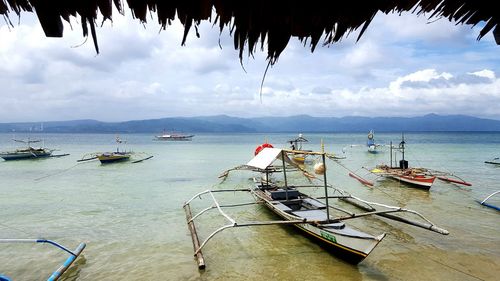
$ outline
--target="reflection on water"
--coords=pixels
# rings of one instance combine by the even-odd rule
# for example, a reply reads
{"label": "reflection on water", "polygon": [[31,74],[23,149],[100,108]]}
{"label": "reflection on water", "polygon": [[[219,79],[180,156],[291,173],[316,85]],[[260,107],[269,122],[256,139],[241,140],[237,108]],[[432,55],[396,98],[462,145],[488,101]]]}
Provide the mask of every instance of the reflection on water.
{"label": "reflection on water", "polygon": [[[362,264],[353,266],[328,253],[291,227],[267,226],[226,230],[212,240],[204,250],[207,266],[205,271],[198,271],[193,258],[193,250],[182,207],[183,202],[195,194],[206,189],[249,188],[251,173],[235,173],[221,184],[217,177],[223,170],[245,163],[251,158],[256,145],[267,139],[276,147],[287,146],[286,141],[297,134],[198,135],[189,143],[154,143],[149,135],[127,135],[128,149],[153,155],[152,159],[137,164],[125,163],[104,166],[96,162],[75,164],[86,152],[115,150],[114,135],[74,135],[56,134],[43,136],[46,146],[57,148],[71,156],[35,161],[0,162],[0,237],[32,238],[43,237],[59,241],[66,245],[77,245],[81,242],[87,243],[87,247],[62,280],[334,280],[495,280],[500,272],[500,213],[475,203],[500,188],[498,167],[482,163],[497,156],[500,149],[500,134],[449,133],[445,134],[407,134],[407,157],[411,164],[453,172],[473,183],[472,188],[436,181],[430,192],[411,188],[392,180],[377,180],[374,188],[368,188],[347,176],[346,170],[328,161],[328,182],[364,199],[417,210],[438,225],[450,231],[450,235],[445,236],[378,217],[349,221],[357,228],[373,234],[388,233],[386,237]],[[38,246],[0,244],[0,272],[17,280],[43,280],[65,259],[64,253]],[[320,139],[324,140],[326,150],[340,153],[341,149],[349,144],[364,142],[364,134],[309,134],[308,149],[319,149]],[[343,165],[366,177],[366,170],[361,168],[388,162],[388,153],[368,154],[364,148],[347,150]],[[231,209],[231,214],[239,221],[268,220],[276,217],[260,204]],[[200,236],[204,237],[225,223],[214,211],[205,215],[199,228]],[[230,193],[220,197],[224,203],[247,202],[253,200],[248,194]],[[11,145],[11,135],[0,135],[0,150],[7,150]],[[387,143],[400,138],[400,134],[379,134],[378,141]],[[299,176],[290,175],[290,181],[301,180]],[[205,206],[200,202],[195,201],[197,210]],[[320,194],[322,189],[309,191]]]}

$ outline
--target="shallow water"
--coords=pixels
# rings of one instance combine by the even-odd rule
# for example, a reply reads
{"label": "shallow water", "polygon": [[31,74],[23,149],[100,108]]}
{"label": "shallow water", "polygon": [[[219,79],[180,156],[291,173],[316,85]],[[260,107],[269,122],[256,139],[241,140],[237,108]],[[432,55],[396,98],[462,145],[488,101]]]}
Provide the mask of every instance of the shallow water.
{"label": "shallow water", "polygon": [[[291,227],[270,226],[230,229],[211,240],[204,250],[207,266],[206,270],[198,272],[182,204],[195,194],[206,189],[249,188],[251,172],[234,173],[223,183],[216,177],[224,170],[246,162],[252,157],[254,148],[266,139],[276,146],[285,146],[288,139],[294,138],[295,134],[212,134],[196,135],[192,142],[154,142],[151,135],[121,135],[127,142],[126,149],[154,155],[152,159],[137,164],[127,163],[100,165],[97,161],[76,164],[85,153],[116,149],[113,134],[56,134],[34,135],[44,139],[46,146],[60,149],[56,153],[71,153],[68,157],[23,161],[0,162],[0,238],[45,238],[55,240],[73,249],[81,242],[87,243],[87,247],[62,280],[257,280],[264,279],[274,280],[495,280],[500,272],[500,213],[482,206],[475,202],[500,189],[500,167],[484,164],[485,160],[500,156],[500,133],[407,133],[407,158],[412,166],[421,166],[452,172],[472,183],[472,188],[436,181],[429,192],[407,187],[391,180],[377,180],[375,188],[367,188],[347,176],[348,171],[332,162],[328,163],[328,182],[359,197],[373,201],[415,209],[440,226],[450,231],[450,235],[444,236],[418,228],[380,218],[360,219],[351,222],[357,227],[371,234],[389,234],[360,265],[353,266],[324,251]],[[46,245],[16,244],[0,244],[0,272],[17,280],[44,280],[67,258],[64,253]],[[348,147],[342,165],[373,180],[363,168],[389,162],[389,153],[369,154],[363,146],[367,134],[337,134],[304,134],[310,141],[304,148],[319,149],[320,139],[324,139],[326,150],[341,154],[342,148],[354,144],[362,144],[358,147]],[[239,221],[275,219],[263,206],[252,205],[227,211]],[[225,222],[214,212],[205,215],[198,229],[202,239]],[[239,193],[219,195],[221,202],[252,202],[251,196]],[[15,148],[11,134],[0,134],[0,151]],[[377,142],[399,142],[400,134],[375,133]],[[196,212],[208,204],[197,199],[193,203]],[[490,202],[500,205],[500,196]],[[290,180],[300,180],[292,175]]]}

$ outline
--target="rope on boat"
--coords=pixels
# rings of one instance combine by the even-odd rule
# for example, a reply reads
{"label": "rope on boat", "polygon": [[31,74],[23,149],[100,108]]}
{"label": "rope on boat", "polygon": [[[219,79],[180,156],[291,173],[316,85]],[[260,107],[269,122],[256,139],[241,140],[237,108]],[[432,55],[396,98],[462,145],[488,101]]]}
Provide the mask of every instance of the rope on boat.
{"label": "rope on boat", "polygon": [[[368,185],[373,186],[373,183],[367,180],[360,176],[354,171],[350,169],[338,161],[333,161],[337,164],[346,170],[350,173],[357,177],[356,179],[365,185]],[[361,181],[362,179],[364,181]],[[361,180],[359,180],[360,178]]]}
{"label": "rope on boat", "polygon": [[377,211],[371,205],[383,207],[392,210],[396,210],[396,212],[405,212],[413,214],[419,217],[423,220],[429,224],[425,225],[420,222],[414,221],[397,216],[388,214],[386,214],[393,211],[375,213],[376,215],[380,215],[390,219],[395,220],[409,224],[427,229],[444,235],[448,235],[450,233],[445,229],[441,228],[437,226],[424,216],[418,212],[413,210],[374,202],[369,201],[356,197],[345,191],[339,188],[337,188],[331,185],[327,186],[340,194],[345,196],[347,198],[339,198],[346,202],[352,204],[361,208],[361,205],[355,204],[348,199],[353,199],[363,203],[367,205],[370,212]]}
{"label": "rope on boat", "polygon": [[[392,196],[388,193],[375,186],[373,183],[367,180],[366,180],[344,165],[337,161],[334,162],[336,163],[354,175],[354,176],[349,175],[362,183],[363,185],[367,185],[368,184],[369,186],[374,188],[383,193],[388,197],[395,201],[399,204],[403,204],[401,202]],[[376,180],[377,179],[383,176],[376,174],[375,174],[366,168],[364,167],[361,168],[364,169],[368,171],[370,173],[376,176]],[[367,184],[363,183],[364,180]],[[359,177],[361,179],[359,179],[355,177]],[[320,181],[321,181],[321,179],[317,179]]]}
{"label": "rope on boat", "polygon": [[57,175],[64,173],[72,169],[77,166],[78,166],[79,163],[78,163],[74,165],[61,171],[51,174],[47,175],[37,178],[33,179],[36,181],[39,181],[46,178]]}

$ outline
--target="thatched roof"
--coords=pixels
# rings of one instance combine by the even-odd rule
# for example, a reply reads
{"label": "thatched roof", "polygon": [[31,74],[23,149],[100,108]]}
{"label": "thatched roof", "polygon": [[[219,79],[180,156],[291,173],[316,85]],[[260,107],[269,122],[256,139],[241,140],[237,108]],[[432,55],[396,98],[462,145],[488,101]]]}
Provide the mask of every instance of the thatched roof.
{"label": "thatched roof", "polygon": [[[388,0],[366,1],[344,1],[312,0],[305,1],[281,0],[127,0],[127,4],[134,17],[145,23],[149,12],[157,14],[159,23],[165,29],[177,16],[185,27],[183,45],[193,24],[198,35],[197,27],[201,21],[209,20],[218,25],[221,31],[225,28],[229,28],[234,39],[234,47],[240,51],[240,60],[246,48],[251,55],[259,43],[267,42],[268,58],[273,64],[286,46],[293,35],[305,43],[309,42],[312,52],[319,43],[328,45],[340,41],[346,34],[359,29],[358,40],[377,13],[403,12],[408,11],[418,15],[425,13],[430,19],[443,17],[458,24],[476,25],[481,22],[486,23],[476,38],[480,39],[492,30],[497,44],[500,44],[500,10],[496,6],[495,1],[471,0],[410,0],[392,1]],[[100,13],[105,20],[112,18],[112,3],[122,13],[124,9],[121,0],[0,0],[0,13],[8,17],[12,12],[18,15],[24,11],[35,12],[47,37],[63,37],[62,19],[69,21],[71,17],[80,17],[84,35],[88,36],[89,28],[97,51],[96,19]],[[216,15],[215,20],[211,15]]]}

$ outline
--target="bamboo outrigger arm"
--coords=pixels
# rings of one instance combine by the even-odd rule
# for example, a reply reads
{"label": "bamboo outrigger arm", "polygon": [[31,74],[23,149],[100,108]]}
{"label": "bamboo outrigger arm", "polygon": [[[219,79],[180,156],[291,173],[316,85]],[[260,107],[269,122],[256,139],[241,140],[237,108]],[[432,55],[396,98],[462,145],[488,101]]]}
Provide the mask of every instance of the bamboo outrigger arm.
{"label": "bamboo outrigger arm", "polygon": [[[258,204],[261,202],[244,203],[225,205],[220,205],[213,194],[215,192],[230,192],[241,191],[252,192],[248,189],[235,189],[233,190],[206,190],[197,194],[187,201],[184,205],[188,227],[191,233],[194,251],[194,255],[197,260],[199,269],[204,269],[205,265],[202,250],[209,241],[217,234],[227,229],[235,227],[265,226],[268,225],[291,225],[308,223],[323,224],[331,222],[332,221],[326,221],[308,220],[304,218],[299,220],[268,221],[260,221],[239,223],[224,212],[221,208],[242,206],[254,204]],[[200,243],[197,233],[194,221],[196,219],[206,212],[213,209],[217,209],[221,215],[229,221],[229,224],[220,227],[211,233]],[[196,198],[205,194],[209,194],[214,203],[210,206],[200,211],[196,215],[192,216],[190,207],[190,203]]]}
{"label": "bamboo outrigger arm", "polygon": [[[329,185],[329,187],[333,189],[341,195],[339,196],[329,196],[329,198],[337,198],[343,201],[355,206],[368,212],[372,212],[372,215],[376,215],[380,216],[426,229],[430,230],[443,235],[447,235],[450,233],[445,229],[437,226],[424,216],[418,212],[413,210],[374,202],[367,201],[352,195],[345,191],[341,189]],[[404,212],[413,214],[421,218],[425,223],[406,218],[400,217],[389,213],[395,213],[397,212]],[[391,210],[383,211],[377,211],[372,205],[386,208]],[[365,216],[367,215],[362,214],[361,214],[355,216]],[[345,212],[352,216],[353,214]]]}
{"label": "bamboo outrigger arm", "polygon": [[500,191],[497,191],[493,193],[486,197],[485,199],[480,202],[481,204],[485,203],[488,199],[499,193],[500,193]]}
{"label": "bamboo outrigger arm", "polygon": [[[353,196],[350,198],[342,198],[342,200],[359,208],[363,209],[376,215],[382,216],[387,218],[405,223],[415,226],[430,230],[443,235],[447,235],[450,233],[445,229],[437,226],[428,219],[421,214],[413,210],[393,206],[367,201]],[[390,214],[397,212],[405,212],[410,213],[416,215],[427,223],[424,223]],[[381,206],[392,210],[378,212],[371,205]],[[363,205],[355,201],[361,202],[367,205]]]}

